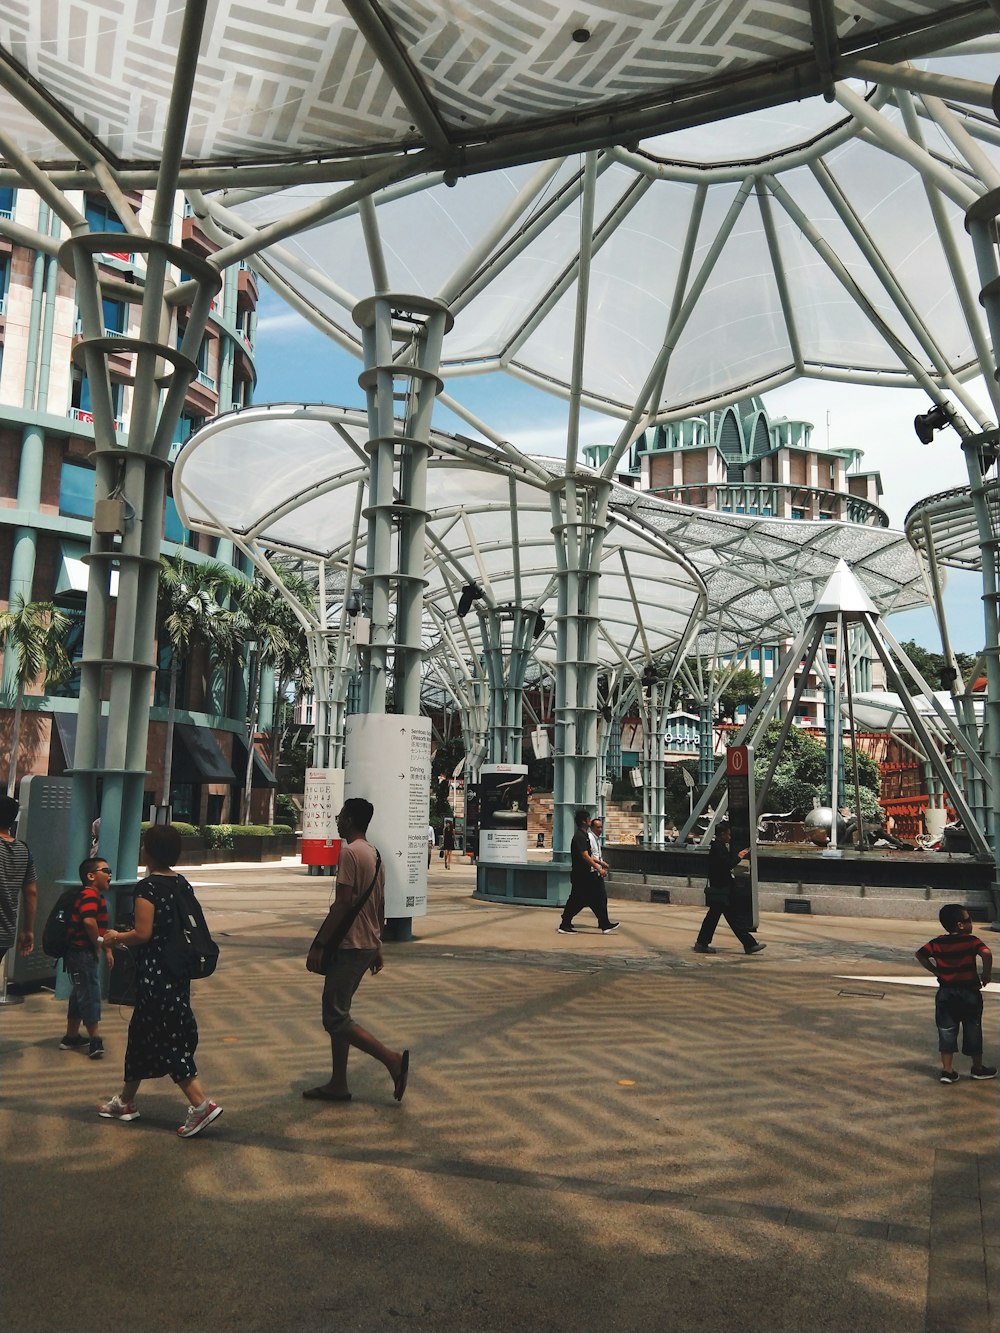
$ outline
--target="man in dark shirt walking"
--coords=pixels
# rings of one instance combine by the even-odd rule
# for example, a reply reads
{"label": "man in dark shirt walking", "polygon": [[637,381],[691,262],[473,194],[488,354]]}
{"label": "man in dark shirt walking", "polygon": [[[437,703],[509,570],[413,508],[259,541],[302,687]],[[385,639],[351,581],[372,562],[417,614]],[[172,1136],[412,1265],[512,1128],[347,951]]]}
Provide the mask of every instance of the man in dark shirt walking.
{"label": "man in dark shirt walking", "polygon": [[607,896],[602,883],[607,872],[605,863],[596,857],[589,833],[591,821],[589,811],[582,807],[575,812],[575,830],[571,843],[571,890],[563,910],[558,930],[562,934],[575,933],[576,928],[572,924],[573,918],[585,907],[590,907],[597,919],[601,933],[608,934],[618,929],[620,923],[609,920]]}
{"label": "man in dark shirt walking", "polygon": [[[990,982],[992,970],[992,953],[985,943],[972,933],[972,921],[967,909],[959,904],[945,904],[939,912],[940,923],[948,933],[933,939],[916,951],[915,957],[923,968],[938,979],[938,988],[935,1001],[935,1019],[938,1030],[942,1070],[939,1081],[946,1084],[956,1083],[960,1076],[953,1067],[960,1025],[963,1031],[962,1052],[972,1058],[971,1078],[975,1080],[993,1079],[997,1074],[997,1067],[983,1065],[982,990]],[[977,963],[982,958],[982,974]]]}
{"label": "man in dark shirt walking", "polygon": [[724,918],[742,945],[746,954],[761,952],[767,945],[757,941],[748,929],[735,899],[737,886],[734,874],[735,867],[749,854],[749,848],[736,854],[731,847],[731,827],[728,821],[722,819],[717,826],[715,839],[710,847],[708,857],[708,880],[705,892],[707,909],[693,950],[697,953],[712,954],[717,951],[710,945],[720,918]]}

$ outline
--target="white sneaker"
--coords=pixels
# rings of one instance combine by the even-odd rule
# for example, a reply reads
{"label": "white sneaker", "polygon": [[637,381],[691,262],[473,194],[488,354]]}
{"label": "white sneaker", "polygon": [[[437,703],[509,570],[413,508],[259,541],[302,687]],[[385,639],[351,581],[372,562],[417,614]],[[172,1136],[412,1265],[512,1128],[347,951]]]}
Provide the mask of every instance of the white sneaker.
{"label": "white sneaker", "polygon": [[136,1107],[135,1103],[125,1103],[121,1100],[120,1096],[116,1094],[107,1102],[99,1106],[98,1113],[101,1117],[115,1119],[125,1122],[131,1122],[141,1117]]}
{"label": "white sneaker", "polygon": [[193,1137],[223,1113],[223,1109],[211,1100],[206,1100],[201,1107],[189,1107],[184,1125],[180,1126],[177,1131],[178,1135],[182,1137]]}

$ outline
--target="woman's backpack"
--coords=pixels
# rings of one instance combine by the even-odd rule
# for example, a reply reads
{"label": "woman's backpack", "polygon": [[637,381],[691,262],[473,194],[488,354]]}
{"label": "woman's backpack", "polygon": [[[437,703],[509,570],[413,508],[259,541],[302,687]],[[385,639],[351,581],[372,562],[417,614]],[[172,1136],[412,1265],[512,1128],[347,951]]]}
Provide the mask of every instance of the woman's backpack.
{"label": "woman's backpack", "polygon": [[171,892],[173,913],[163,957],[165,967],[175,978],[190,980],[201,979],[212,975],[218,965],[219,949],[208,929],[204,914],[191,886],[183,876],[179,876]]}

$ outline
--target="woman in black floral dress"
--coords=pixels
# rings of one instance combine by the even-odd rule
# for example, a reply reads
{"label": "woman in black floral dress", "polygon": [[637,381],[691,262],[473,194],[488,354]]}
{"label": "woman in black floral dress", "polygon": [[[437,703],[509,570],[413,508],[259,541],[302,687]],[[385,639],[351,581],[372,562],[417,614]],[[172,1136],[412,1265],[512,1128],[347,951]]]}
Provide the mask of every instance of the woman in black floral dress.
{"label": "woman in black floral dress", "polygon": [[191,1103],[184,1123],[177,1131],[181,1137],[193,1137],[222,1114],[222,1108],[206,1097],[198,1078],[194,1056],[199,1032],[190,1002],[190,981],[173,976],[165,966],[163,955],[170,934],[174,886],[184,878],[170,867],[180,854],[181,836],[172,825],[152,825],[143,836],[148,875],[136,888],[134,928],[126,931],[106,931],[105,945],[138,946],[136,1004],[129,1026],[122,1091],[98,1108],[101,1117],[129,1122],[139,1118],[135,1098],[142,1079],[170,1076]]}

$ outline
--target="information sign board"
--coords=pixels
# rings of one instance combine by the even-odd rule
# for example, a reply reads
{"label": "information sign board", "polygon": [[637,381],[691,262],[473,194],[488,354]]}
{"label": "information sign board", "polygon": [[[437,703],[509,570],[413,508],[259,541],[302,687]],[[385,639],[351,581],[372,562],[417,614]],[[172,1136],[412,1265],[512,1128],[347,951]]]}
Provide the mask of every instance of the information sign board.
{"label": "information sign board", "polygon": [[484,863],[501,864],[526,864],[527,858],[528,771],[526,765],[500,764],[486,764],[481,767],[479,782],[479,860]]}
{"label": "information sign board", "polygon": [[385,917],[399,919],[425,915],[427,908],[427,838],[431,773],[431,724],[428,718],[394,714],[352,714],[345,725],[345,798],[362,797],[374,805],[374,815],[367,837],[380,850],[385,868]]}

